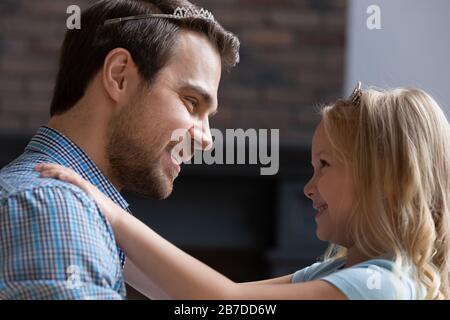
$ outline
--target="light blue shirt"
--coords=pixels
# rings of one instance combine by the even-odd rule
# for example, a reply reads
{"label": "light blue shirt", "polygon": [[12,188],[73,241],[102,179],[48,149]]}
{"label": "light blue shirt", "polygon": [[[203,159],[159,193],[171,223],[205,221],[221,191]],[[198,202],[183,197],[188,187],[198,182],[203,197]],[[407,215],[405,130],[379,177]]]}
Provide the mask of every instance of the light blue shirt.
{"label": "light blue shirt", "polygon": [[53,179],[41,178],[35,167],[39,163],[57,163],[73,169],[99,188],[122,208],[127,208],[128,204],[95,164],[85,153],[68,138],[53,129],[42,127],[33,138],[22,155],[0,171],[0,299],[29,300],[51,300],[86,299],[117,300],[126,298],[126,290],[122,271],[123,253],[117,246],[111,227],[99,210],[95,202],[79,188],[71,184]]}
{"label": "light blue shirt", "polygon": [[346,257],[319,262],[298,271],[292,276],[292,282],[296,283],[317,280],[323,280],[333,285],[337,288],[350,300],[390,300],[397,299],[414,300],[419,298],[416,289],[416,284],[411,273],[406,270],[399,272],[394,272],[394,263],[390,260],[379,258],[366,261],[348,268],[344,268]]}

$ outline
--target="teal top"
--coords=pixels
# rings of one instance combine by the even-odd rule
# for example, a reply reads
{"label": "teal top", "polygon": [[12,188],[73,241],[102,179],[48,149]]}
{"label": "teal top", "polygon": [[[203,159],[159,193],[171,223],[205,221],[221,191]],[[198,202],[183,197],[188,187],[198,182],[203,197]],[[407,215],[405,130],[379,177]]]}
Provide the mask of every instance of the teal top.
{"label": "teal top", "polygon": [[391,300],[396,299],[413,300],[423,298],[424,292],[422,289],[419,294],[416,289],[416,282],[412,274],[407,269],[400,272],[394,272],[394,264],[391,260],[380,258],[369,260],[352,266],[348,268],[344,268],[346,257],[343,258],[333,259],[322,262],[315,263],[310,266],[295,272],[292,278],[292,282],[296,283],[317,280],[323,280],[333,285],[337,288],[350,300]]}

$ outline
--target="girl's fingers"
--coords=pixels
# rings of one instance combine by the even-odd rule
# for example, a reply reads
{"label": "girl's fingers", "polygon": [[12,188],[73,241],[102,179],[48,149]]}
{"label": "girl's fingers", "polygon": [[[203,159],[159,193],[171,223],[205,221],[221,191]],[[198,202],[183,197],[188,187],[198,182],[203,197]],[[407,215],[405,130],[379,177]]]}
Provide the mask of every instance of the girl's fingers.
{"label": "girl's fingers", "polygon": [[41,173],[41,177],[49,178],[53,178],[73,184],[77,186],[89,194],[91,194],[95,188],[88,181],[83,178],[77,173],[71,169],[65,167],[58,164],[44,163],[46,164],[41,164],[36,166],[36,170]]}
{"label": "girl's fingers", "polygon": [[71,169],[58,164],[50,163],[41,163],[43,164],[39,164],[35,167],[36,171],[41,172],[47,170],[58,170],[76,175],[77,175],[77,173]]}
{"label": "girl's fingers", "polygon": [[46,171],[55,172],[59,172],[65,176],[69,176],[78,177],[78,174],[71,169],[62,166],[57,164],[46,163],[44,164],[40,164],[36,166],[36,171],[41,172],[48,172]]}
{"label": "girl's fingers", "polygon": [[57,164],[49,163],[42,163],[40,164],[39,164],[35,167],[36,171],[41,171],[50,169],[54,169],[63,167]]}
{"label": "girl's fingers", "polygon": [[54,178],[65,181],[70,182],[69,180],[71,179],[70,175],[68,175],[64,172],[58,169],[46,169],[48,170],[41,171],[41,177],[52,178]]}
{"label": "girl's fingers", "polygon": [[41,177],[48,178],[52,178],[60,180],[66,182],[70,183],[80,188],[85,191],[85,192],[90,193],[90,187],[88,183],[80,178],[77,177],[72,174],[62,171],[58,169],[49,169],[51,170],[46,170],[42,172],[41,173]]}
{"label": "girl's fingers", "polygon": [[55,169],[48,169],[41,171],[40,174],[43,177],[56,178],[60,171],[59,171]]}
{"label": "girl's fingers", "polygon": [[37,171],[40,171],[42,177],[50,178],[54,178],[67,182],[72,183],[82,188],[84,184],[84,180],[73,172],[69,171],[64,168],[52,166],[47,166],[49,167],[44,167]]}

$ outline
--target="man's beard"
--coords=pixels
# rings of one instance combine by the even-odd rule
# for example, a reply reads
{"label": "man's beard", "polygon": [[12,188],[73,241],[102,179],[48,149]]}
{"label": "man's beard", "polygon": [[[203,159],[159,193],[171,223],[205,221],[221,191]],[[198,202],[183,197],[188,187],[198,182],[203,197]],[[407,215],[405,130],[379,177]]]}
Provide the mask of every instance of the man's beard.
{"label": "man's beard", "polygon": [[[173,181],[176,176],[170,176],[164,172],[163,161],[163,157],[165,150],[164,146],[158,145],[158,141],[161,141],[161,133],[156,130],[152,130],[156,135],[152,137],[145,137],[141,135],[139,128],[146,126],[139,117],[140,111],[145,106],[139,105],[139,99],[133,99],[129,106],[126,106],[117,116],[113,117],[110,123],[108,135],[109,139],[107,151],[112,173],[115,179],[124,190],[150,197],[156,199],[165,199],[171,194],[173,187]],[[155,123],[150,125],[155,127]]]}

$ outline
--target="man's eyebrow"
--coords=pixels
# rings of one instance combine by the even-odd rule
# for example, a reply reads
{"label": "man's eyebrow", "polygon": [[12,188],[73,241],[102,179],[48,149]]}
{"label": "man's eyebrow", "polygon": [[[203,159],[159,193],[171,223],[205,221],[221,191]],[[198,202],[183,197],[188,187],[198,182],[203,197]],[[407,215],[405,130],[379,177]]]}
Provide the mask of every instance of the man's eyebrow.
{"label": "man's eyebrow", "polygon": [[202,98],[206,104],[212,104],[213,100],[212,96],[209,93],[206,89],[199,85],[197,85],[189,83],[184,83],[181,88],[184,90],[193,91],[197,92]]}
{"label": "man's eyebrow", "polygon": [[214,109],[213,102],[213,98],[210,94],[205,88],[200,85],[197,85],[192,83],[186,82],[180,87],[184,90],[191,91],[193,91],[200,95],[205,104],[209,107],[207,108],[212,110],[211,111],[208,117],[212,117],[217,114],[218,110],[218,106],[217,105]]}

